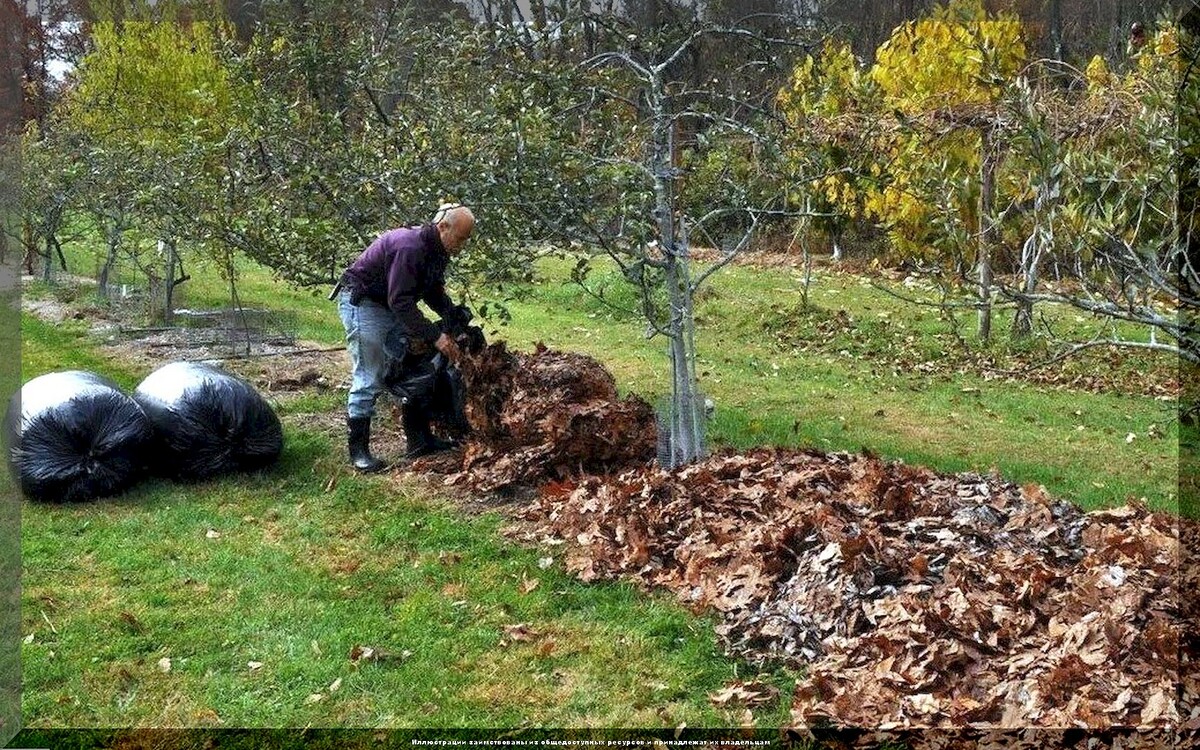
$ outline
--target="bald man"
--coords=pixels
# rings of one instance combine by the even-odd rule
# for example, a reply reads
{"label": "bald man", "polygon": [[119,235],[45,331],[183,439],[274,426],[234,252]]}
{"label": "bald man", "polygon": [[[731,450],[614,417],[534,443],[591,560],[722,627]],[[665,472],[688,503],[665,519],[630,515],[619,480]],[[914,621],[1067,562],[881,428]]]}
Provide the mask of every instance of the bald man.
{"label": "bald man", "polygon": [[[390,330],[398,324],[408,338],[410,350],[423,348],[422,343],[439,351],[454,364],[461,356],[455,340],[422,314],[417,302],[422,301],[445,321],[460,313],[445,291],[445,273],[449,260],[460,252],[474,230],[475,217],[469,208],[456,204],[443,204],[428,224],[390,230],[377,237],[343,274],[338,304],[353,365],[352,381],[348,400],[347,420],[349,461],[358,472],[377,472],[388,466],[369,452],[370,425],[378,395],[382,392],[390,360],[383,344]],[[434,438],[430,429],[430,416],[426,408],[405,404],[402,421],[407,443],[407,459],[451,448],[453,444]]]}

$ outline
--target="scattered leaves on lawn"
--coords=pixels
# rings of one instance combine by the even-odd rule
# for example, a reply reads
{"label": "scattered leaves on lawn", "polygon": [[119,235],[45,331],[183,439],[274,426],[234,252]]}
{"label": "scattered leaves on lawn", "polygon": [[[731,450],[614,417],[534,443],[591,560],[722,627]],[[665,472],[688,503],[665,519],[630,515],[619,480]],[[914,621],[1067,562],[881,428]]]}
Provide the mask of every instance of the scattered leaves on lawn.
{"label": "scattered leaves on lawn", "polygon": [[132,614],[126,611],[119,612],[119,620],[132,632],[138,634],[144,634],[146,630],[145,626]]}
{"label": "scattered leaves on lawn", "polygon": [[377,658],[377,652],[375,647],[356,645],[352,647],[349,655],[350,661],[356,665],[364,661],[375,661]]}

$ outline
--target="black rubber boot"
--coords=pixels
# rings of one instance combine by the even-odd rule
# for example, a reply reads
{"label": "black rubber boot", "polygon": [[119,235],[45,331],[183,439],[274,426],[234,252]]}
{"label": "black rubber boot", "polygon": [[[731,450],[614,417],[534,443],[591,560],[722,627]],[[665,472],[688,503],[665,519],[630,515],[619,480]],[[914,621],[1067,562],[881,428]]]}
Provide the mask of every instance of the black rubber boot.
{"label": "black rubber boot", "polygon": [[387,468],[387,464],[371,455],[369,447],[370,431],[370,417],[349,417],[347,421],[348,429],[348,450],[351,463],[356,470],[363,473],[374,473]]}
{"label": "black rubber boot", "polygon": [[430,427],[430,418],[425,411],[414,407],[410,404],[403,406],[402,424],[407,444],[405,459],[414,459],[457,447],[454,442],[438,439],[433,434]]}

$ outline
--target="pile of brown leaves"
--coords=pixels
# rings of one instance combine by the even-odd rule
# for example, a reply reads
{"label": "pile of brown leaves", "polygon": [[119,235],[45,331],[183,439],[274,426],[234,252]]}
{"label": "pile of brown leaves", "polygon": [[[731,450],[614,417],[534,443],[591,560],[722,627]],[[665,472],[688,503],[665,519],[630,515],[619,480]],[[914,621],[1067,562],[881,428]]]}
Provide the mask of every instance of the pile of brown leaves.
{"label": "pile of brown leaves", "polygon": [[619,400],[613,376],[597,361],[584,355],[551,351],[540,344],[532,354],[509,352],[503,342],[489,345],[482,353],[466,358],[461,366],[469,397],[465,412],[473,430],[465,446],[461,467],[446,481],[488,492],[519,484],[537,485],[543,482],[584,474],[612,472],[647,463],[656,455],[656,422],[652,408],[636,395]]}
{"label": "pile of brown leaves", "polygon": [[1180,582],[1178,519],[1134,506],[1087,514],[1042,492],[974,474],[945,475],[865,456],[759,449],[745,455],[723,455],[671,472],[646,467],[611,478],[549,484],[525,514],[539,537],[568,540],[567,567],[586,580],[624,575],[675,591],[682,601],[722,612],[719,634],[730,650],[752,661],[781,660],[808,669],[792,704],[796,725],[860,726],[899,729],[918,727],[1084,727],[1200,725],[1200,713],[1180,716],[1181,706],[1196,706],[1197,687],[1190,678],[1178,695],[1181,647],[1192,643],[1179,602],[1179,590],[1196,591],[1194,570]]}
{"label": "pile of brown leaves", "polygon": [[[514,353],[495,343],[463,364],[469,395],[467,415],[474,431],[446,482],[483,491],[541,485],[540,495],[524,512],[529,538],[566,541],[566,566],[585,580],[625,577],[669,589],[690,606],[720,611],[719,635],[730,651],[754,663],[781,662],[807,670],[792,703],[797,727],[866,727],[901,733],[924,727],[976,731],[1037,727],[1200,729],[1195,659],[1200,604],[1179,595],[1200,588],[1196,565],[1180,565],[1180,555],[1200,547],[1200,526],[1133,505],[1086,515],[1042,491],[975,474],[945,475],[868,456],[759,448],[747,454],[725,454],[669,472],[654,467],[656,423],[650,406],[636,397],[619,400],[609,371],[590,357],[538,348],[533,354]],[[742,685],[727,699],[748,700]]]}

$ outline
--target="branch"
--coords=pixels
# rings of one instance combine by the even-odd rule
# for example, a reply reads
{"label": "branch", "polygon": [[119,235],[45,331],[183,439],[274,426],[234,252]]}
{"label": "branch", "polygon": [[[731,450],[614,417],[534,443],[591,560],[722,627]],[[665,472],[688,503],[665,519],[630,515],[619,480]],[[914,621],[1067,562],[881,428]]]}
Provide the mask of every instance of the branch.
{"label": "branch", "polygon": [[618,92],[599,86],[590,86],[589,90],[592,96],[590,101],[582,101],[567,108],[560,111],[560,116],[565,116],[578,109],[592,108],[596,103],[596,94],[600,94],[611,99],[625,104],[636,111],[640,111],[641,108],[638,102]]}
{"label": "branch", "polygon": [[661,62],[653,66],[652,71],[657,74],[661,73],[683,55],[687,52],[691,45],[708,33],[712,33],[710,29],[699,29],[678,45],[674,52]]}
{"label": "branch", "polygon": [[747,211],[751,218],[751,223],[737,244],[721,259],[715,263],[698,276],[696,280],[691,284],[690,291],[694,294],[705,281],[717,271],[726,266],[742,251],[746,248],[757,226],[759,218],[755,211]]}
{"label": "branch", "polygon": [[[895,290],[872,281],[870,286],[889,295],[906,302],[919,306],[932,307],[940,309],[968,309],[977,310],[982,306],[982,302],[960,302],[954,303],[945,301],[939,302],[933,302],[910,297],[895,291]],[[992,304],[993,310],[1000,306]]]}
{"label": "branch", "polygon": [[[662,62],[654,66],[654,71],[660,73],[685,53],[691,45],[704,36],[708,35],[744,37],[761,43],[765,45],[776,45],[810,49],[816,46],[816,42],[803,42],[775,37],[766,36],[744,28],[709,28],[701,28],[694,32],[676,48],[674,52]],[[779,14],[753,14],[739,20],[743,21],[757,17],[771,17],[780,18]]]}
{"label": "branch", "polygon": [[1013,376],[1019,376],[1055,364],[1076,355],[1085,350],[1098,347],[1125,348],[1158,351],[1178,356],[1194,364],[1200,364],[1200,355],[1173,345],[1147,342],[1136,342],[1113,338],[1114,339],[1094,339],[1090,341],[1072,345],[1064,352],[1054,357],[1018,370],[1005,370],[990,368],[986,371]]}
{"label": "branch", "polygon": [[368,86],[364,84],[362,88],[367,95],[375,111],[380,119],[386,127],[391,128],[393,123],[383,109],[374,91]]}
{"label": "branch", "polygon": [[1178,339],[1182,339],[1193,326],[1179,323],[1172,319],[1159,314],[1148,306],[1124,308],[1108,300],[1096,301],[1065,294],[1028,294],[1011,289],[1001,284],[996,284],[997,288],[1003,296],[1013,300],[1030,303],[1045,302],[1064,304],[1094,314],[1127,322],[1148,325],[1159,329]]}
{"label": "branch", "polygon": [[620,52],[604,52],[582,61],[579,67],[586,68],[600,67],[614,61],[630,68],[645,80],[649,80],[653,77],[651,71],[633,59],[630,55]]}
{"label": "branch", "polygon": [[573,279],[571,280],[586,293],[594,299],[609,308],[628,315],[633,315],[637,314],[635,310],[629,309],[621,306],[609,300],[600,292],[594,290],[590,287],[580,278]]}

